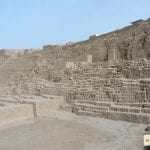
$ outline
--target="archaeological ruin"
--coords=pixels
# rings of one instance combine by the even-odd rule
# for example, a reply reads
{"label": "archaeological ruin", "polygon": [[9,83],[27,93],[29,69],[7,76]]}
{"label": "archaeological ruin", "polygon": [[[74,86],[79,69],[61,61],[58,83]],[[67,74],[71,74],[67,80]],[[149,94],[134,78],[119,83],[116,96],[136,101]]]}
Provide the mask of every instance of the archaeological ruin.
{"label": "archaeological ruin", "polygon": [[5,123],[17,120],[32,118],[49,111],[59,109],[67,110],[78,115],[82,115],[106,118],[116,120],[120,120],[139,123],[150,123],[150,19],[145,20],[138,20],[134,22],[129,26],[103,35],[91,35],[88,40],[74,43],[68,43],[64,45],[47,45],[43,46],[43,49],[26,49],[21,51],[4,49],[0,50],[0,123]]}

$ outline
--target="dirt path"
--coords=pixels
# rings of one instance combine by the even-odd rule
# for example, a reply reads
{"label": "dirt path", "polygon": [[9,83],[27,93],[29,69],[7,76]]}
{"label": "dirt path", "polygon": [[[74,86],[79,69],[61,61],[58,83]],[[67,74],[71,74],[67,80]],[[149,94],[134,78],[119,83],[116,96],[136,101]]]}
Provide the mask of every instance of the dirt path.
{"label": "dirt path", "polygon": [[23,122],[19,122],[5,127],[0,127],[0,150],[141,150],[143,146],[143,137],[144,129],[145,125],[130,123],[119,121],[115,121],[104,119],[87,117],[77,116],[73,114],[66,112],[58,111],[47,114],[43,117],[38,118],[35,120],[27,120]]}

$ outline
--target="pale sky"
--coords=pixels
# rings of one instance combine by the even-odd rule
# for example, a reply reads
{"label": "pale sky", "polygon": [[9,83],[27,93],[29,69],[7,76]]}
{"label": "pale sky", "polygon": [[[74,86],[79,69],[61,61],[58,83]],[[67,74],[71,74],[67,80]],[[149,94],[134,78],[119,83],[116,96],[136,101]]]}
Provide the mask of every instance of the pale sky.
{"label": "pale sky", "polygon": [[52,0],[0,0],[0,49],[5,48],[11,49],[34,48],[40,48],[46,44],[60,44],[68,42],[74,42],[82,40],[86,40],[91,34],[100,34],[108,32],[129,25],[133,21],[140,19],[145,19],[150,18],[150,0]]}

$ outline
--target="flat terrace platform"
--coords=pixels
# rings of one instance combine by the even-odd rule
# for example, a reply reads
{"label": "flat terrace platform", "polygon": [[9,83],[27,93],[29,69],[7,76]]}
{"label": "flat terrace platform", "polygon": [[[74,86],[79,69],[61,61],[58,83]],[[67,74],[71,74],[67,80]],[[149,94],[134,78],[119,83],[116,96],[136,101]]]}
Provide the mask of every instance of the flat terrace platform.
{"label": "flat terrace platform", "polygon": [[141,124],[131,123],[120,121],[115,121],[106,119],[91,117],[78,116],[74,114],[68,112],[60,111],[53,111],[41,117],[37,117],[36,119],[31,119],[23,121],[19,121],[14,123],[10,125],[0,126],[0,149],[3,150],[142,150],[143,146],[143,140],[144,130],[146,125]]}

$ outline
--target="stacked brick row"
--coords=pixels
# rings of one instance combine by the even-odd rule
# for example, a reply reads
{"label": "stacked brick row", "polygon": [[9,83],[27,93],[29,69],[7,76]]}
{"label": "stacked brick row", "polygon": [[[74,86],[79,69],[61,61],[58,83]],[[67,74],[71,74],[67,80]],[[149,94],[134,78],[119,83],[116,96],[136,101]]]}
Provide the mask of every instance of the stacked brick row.
{"label": "stacked brick row", "polygon": [[[145,116],[150,112],[150,108],[145,108],[150,101],[150,92],[149,94],[150,88],[150,69],[148,60],[138,60],[134,62],[107,62],[107,66],[104,62],[81,67],[80,65],[76,70],[70,70],[69,78],[72,82],[72,86],[68,87],[67,98],[68,102],[72,105],[73,111],[78,114],[85,114],[90,115],[97,116],[101,112],[105,118],[113,118],[112,116],[118,116],[121,120],[125,120],[130,117],[133,119],[129,119],[126,121],[142,122],[146,123],[147,120]],[[101,102],[108,103],[112,106],[108,108],[103,107],[99,107],[98,102],[103,103]],[[127,77],[125,76],[124,71],[126,69],[132,74]],[[136,72],[145,72],[146,69],[148,74],[144,73],[145,77],[141,74],[137,74]],[[137,107],[133,105],[138,103],[140,107],[136,108]],[[125,113],[124,117],[120,117],[123,116],[119,113]],[[88,102],[96,102],[90,105]],[[134,119],[131,117],[133,116],[136,118]],[[140,118],[143,121],[139,121]],[[132,71],[135,69],[137,71]],[[116,115],[116,111],[118,114]],[[128,106],[128,108],[125,107]]]}

